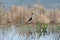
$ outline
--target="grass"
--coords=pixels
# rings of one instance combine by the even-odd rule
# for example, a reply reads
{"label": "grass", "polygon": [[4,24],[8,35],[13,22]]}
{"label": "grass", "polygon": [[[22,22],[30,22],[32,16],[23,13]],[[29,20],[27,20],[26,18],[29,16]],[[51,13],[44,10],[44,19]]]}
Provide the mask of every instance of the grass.
{"label": "grass", "polygon": [[[47,35],[49,30],[49,35],[51,33],[55,34],[53,33],[60,33],[60,24],[54,25],[50,25],[43,23],[44,24],[38,23],[37,24],[36,32],[40,35],[38,36],[44,35],[45,37],[46,33]],[[48,28],[48,32],[47,30]]]}
{"label": "grass", "polygon": [[[4,8],[0,8],[0,23],[21,23],[19,24],[24,23],[31,17],[32,12],[33,13],[34,13],[33,23],[40,22],[48,23],[52,20],[55,20],[56,18],[56,22],[59,23],[60,23],[60,13],[59,15],[60,11],[60,10],[57,10],[57,12],[55,8],[55,11],[52,9],[53,11],[51,13],[51,10],[47,10],[43,5],[34,5],[30,8],[23,6],[11,6],[8,10]],[[7,19],[8,19],[8,20],[7,21]],[[50,19],[51,19],[51,20],[50,21]],[[58,19],[59,19],[59,20],[58,21]]]}
{"label": "grass", "polygon": [[40,37],[42,34],[42,32],[44,36],[45,34],[46,36],[47,30],[48,25],[44,23],[43,24],[39,23],[38,22],[37,26],[36,30],[37,29],[36,31],[39,35]]}

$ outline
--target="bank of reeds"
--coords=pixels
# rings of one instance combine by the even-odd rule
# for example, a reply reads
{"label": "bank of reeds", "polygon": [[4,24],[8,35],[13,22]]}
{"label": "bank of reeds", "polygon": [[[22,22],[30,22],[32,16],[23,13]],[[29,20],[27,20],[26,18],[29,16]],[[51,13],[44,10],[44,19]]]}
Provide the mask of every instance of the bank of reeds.
{"label": "bank of reeds", "polygon": [[32,23],[36,24],[37,22],[40,23],[48,23],[46,24],[53,23],[60,23],[60,9],[47,9],[42,5],[35,5],[37,4],[34,5],[30,8],[23,6],[11,6],[8,10],[3,8],[1,9],[0,7],[0,24],[15,23],[17,23],[21,24],[22,23],[23,24],[27,22],[31,16],[32,13],[34,13],[34,16],[31,23]]}

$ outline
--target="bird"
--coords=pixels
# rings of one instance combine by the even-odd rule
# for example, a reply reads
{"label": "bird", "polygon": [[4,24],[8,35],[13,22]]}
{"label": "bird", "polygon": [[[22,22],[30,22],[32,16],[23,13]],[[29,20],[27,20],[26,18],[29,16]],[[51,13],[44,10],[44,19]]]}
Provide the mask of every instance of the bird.
{"label": "bird", "polygon": [[30,22],[33,18],[34,14],[33,12],[30,18],[27,22]]}

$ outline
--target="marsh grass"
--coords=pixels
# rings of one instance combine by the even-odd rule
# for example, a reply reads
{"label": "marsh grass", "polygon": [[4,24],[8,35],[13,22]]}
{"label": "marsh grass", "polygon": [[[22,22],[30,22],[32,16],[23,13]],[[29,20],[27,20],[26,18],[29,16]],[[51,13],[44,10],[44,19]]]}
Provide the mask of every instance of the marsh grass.
{"label": "marsh grass", "polygon": [[47,34],[47,29],[48,25],[44,23],[40,24],[42,23],[38,23],[37,25],[37,29],[36,27],[37,31],[36,29],[37,33],[40,35],[38,36],[45,35]]}
{"label": "marsh grass", "polygon": [[32,21],[34,22],[32,23],[42,22],[40,23],[45,23],[49,24],[52,20],[53,22],[51,23],[60,23],[60,10],[58,8],[54,9],[47,9],[42,5],[35,4],[30,8],[29,8],[25,6],[17,6],[13,5],[9,8],[8,9],[2,8],[0,8],[0,23],[6,23],[4,24],[9,23],[20,23],[18,24],[24,23],[30,18],[32,13],[34,13],[34,17]]}
{"label": "marsh grass", "polygon": [[55,24],[52,25],[48,24],[50,25],[43,23],[44,24],[38,23],[35,31],[39,34],[39,37],[43,35],[45,36],[48,35],[53,34],[57,34],[57,36],[60,36],[60,24],[55,25],[57,24],[53,25]]}

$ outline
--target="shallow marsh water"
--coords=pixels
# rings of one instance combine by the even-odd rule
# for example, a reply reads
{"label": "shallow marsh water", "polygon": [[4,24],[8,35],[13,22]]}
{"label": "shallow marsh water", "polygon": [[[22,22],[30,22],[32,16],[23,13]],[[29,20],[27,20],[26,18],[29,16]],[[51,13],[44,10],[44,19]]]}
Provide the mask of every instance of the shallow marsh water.
{"label": "shallow marsh water", "polygon": [[47,34],[45,35],[43,35],[43,32],[40,37],[39,35],[36,31],[35,32],[36,28],[32,26],[34,25],[0,25],[0,40],[60,40],[60,25],[56,26],[58,25],[50,26],[48,26],[47,29]]}

